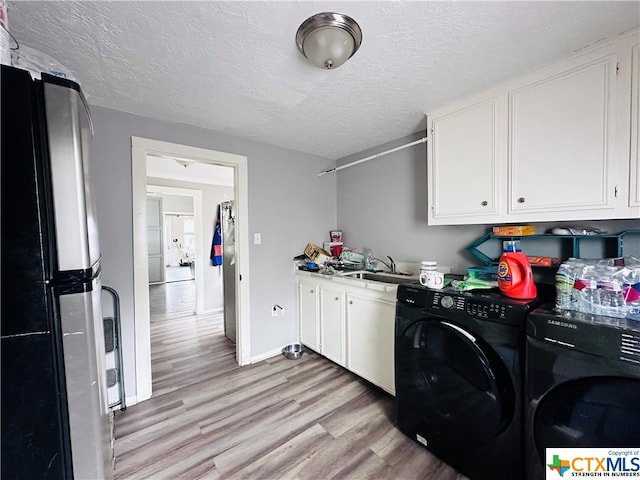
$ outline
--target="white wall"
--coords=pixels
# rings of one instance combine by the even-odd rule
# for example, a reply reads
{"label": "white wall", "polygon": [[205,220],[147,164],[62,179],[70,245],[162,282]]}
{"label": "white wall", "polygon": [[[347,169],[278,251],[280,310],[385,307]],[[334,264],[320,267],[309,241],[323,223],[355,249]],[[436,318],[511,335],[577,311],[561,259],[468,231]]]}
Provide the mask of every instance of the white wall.
{"label": "white wall", "polygon": [[[296,294],[292,258],[301,253],[308,242],[322,242],[328,235],[328,230],[336,228],[336,176],[317,177],[315,173],[327,167],[328,161],[319,157],[246,140],[191,126],[160,121],[100,107],[91,106],[95,132],[91,154],[91,178],[95,193],[103,259],[103,281],[120,292],[121,303],[125,384],[128,396],[136,395],[135,371],[132,222],[132,180],[131,135],[242,155],[248,157],[249,207],[249,234],[252,239],[254,231],[262,233],[262,245],[250,245],[251,356],[255,357],[278,349],[296,339]],[[271,317],[270,310],[273,303],[285,307],[285,316]]]}
{"label": "white wall", "polygon": [[[194,214],[193,196],[169,194],[165,193],[161,195],[163,199],[163,210],[165,214],[169,213],[176,214]],[[157,181],[152,181],[153,184],[160,185]],[[150,183],[149,178],[146,184]]]}

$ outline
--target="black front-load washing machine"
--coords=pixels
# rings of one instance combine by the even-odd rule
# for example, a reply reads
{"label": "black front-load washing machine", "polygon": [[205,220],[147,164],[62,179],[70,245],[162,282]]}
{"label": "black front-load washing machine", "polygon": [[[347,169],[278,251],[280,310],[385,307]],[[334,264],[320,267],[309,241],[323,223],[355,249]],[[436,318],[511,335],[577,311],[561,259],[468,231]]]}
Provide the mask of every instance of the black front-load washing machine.
{"label": "black front-load washing machine", "polygon": [[606,317],[570,311],[561,311],[545,306],[530,313],[527,321],[526,402],[525,447],[527,480],[545,479],[546,449],[561,448],[575,448],[640,447],[640,322],[621,318]]}
{"label": "black front-load washing machine", "polygon": [[510,480],[523,478],[524,473],[522,459],[522,412],[524,361],[525,317],[536,302],[509,299],[496,292],[476,293],[463,293],[450,290],[431,290],[416,284],[406,284],[398,286],[396,307],[395,370],[397,419],[398,428],[454,468],[472,479]]}

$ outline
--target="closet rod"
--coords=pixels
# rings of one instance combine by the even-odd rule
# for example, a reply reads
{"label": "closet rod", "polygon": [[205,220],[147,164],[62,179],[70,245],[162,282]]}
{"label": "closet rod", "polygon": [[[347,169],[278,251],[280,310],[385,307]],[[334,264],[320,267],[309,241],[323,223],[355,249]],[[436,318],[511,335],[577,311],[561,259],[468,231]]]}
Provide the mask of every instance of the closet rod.
{"label": "closet rod", "polygon": [[423,137],[423,138],[407,144],[385,151],[376,154],[341,166],[328,169],[317,174],[318,176],[322,176],[326,174],[335,172],[367,161],[401,150],[421,143],[426,143],[428,137]]}

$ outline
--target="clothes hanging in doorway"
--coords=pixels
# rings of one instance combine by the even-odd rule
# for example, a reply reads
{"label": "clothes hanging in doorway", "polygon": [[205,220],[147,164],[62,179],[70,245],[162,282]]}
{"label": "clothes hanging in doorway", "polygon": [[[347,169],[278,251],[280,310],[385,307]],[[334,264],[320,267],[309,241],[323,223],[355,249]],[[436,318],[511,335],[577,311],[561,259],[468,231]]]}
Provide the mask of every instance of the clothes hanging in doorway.
{"label": "clothes hanging in doorway", "polygon": [[220,204],[217,208],[217,213],[215,222],[214,233],[212,243],[211,254],[212,266],[218,266],[222,265],[223,261],[222,237],[221,233],[220,216]]}

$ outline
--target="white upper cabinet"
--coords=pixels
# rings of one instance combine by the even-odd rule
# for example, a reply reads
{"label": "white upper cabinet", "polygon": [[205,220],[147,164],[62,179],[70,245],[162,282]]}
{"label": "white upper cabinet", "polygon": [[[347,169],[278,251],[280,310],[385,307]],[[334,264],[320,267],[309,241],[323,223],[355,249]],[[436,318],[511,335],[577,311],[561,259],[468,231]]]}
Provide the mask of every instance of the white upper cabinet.
{"label": "white upper cabinet", "polygon": [[640,138],[639,140],[640,131],[640,41],[632,46],[632,76],[631,103],[632,107],[631,126],[631,143],[630,166],[630,184],[629,207],[640,207]]}
{"label": "white upper cabinet", "polygon": [[614,207],[614,172],[612,168],[615,156],[615,149],[617,56],[614,52],[597,53],[575,61],[573,66],[563,64],[530,77],[530,83],[510,92],[509,151],[509,212],[570,212]]}
{"label": "white upper cabinet", "polygon": [[636,218],[640,213],[640,176],[638,170],[638,30],[580,53],[427,115],[431,130],[428,164],[429,224],[455,224],[627,218]]}
{"label": "white upper cabinet", "polygon": [[431,123],[431,133],[430,154],[428,158],[429,196],[431,201],[428,214],[430,223],[448,223],[450,219],[454,222],[471,217],[475,223],[481,217],[487,220],[498,219],[503,212],[503,203],[499,194],[500,190],[499,186],[504,180],[503,169],[505,150],[506,95],[499,97],[482,96],[462,105],[454,105],[429,115]]}

